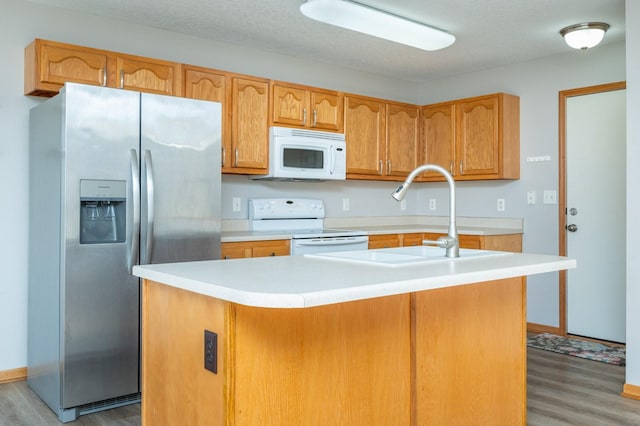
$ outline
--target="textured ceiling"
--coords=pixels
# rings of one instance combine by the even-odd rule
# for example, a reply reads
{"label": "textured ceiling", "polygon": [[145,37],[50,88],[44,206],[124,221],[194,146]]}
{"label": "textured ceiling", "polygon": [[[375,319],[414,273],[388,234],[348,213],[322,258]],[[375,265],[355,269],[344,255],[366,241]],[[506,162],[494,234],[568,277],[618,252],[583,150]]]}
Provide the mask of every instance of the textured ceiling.
{"label": "textured ceiling", "polygon": [[36,3],[62,7],[195,36],[323,62],[340,64],[345,67],[417,82],[531,60],[563,53],[589,54],[568,48],[557,32],[564,26],[587,21],[603,21],[611,25],[603,44],[624,42],[624,0],[360,0],[361,3],[443,29],[455,35],[458,40],[450,47],[439,51],[427,52],[313,21],[302,15],[298,9],[303,0],[30,0]]}

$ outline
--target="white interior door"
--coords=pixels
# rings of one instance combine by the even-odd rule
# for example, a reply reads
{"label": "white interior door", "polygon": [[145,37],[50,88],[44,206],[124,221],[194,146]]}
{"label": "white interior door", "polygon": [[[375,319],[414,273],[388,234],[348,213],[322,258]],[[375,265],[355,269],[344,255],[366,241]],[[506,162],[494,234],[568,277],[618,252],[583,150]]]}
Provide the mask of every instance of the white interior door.
{"label": "white interior door", "polygon": [[625,182],[626,176],[626,90],[617,90],[566,98],[566,156],[567,256],[577,259],[577,268],[567,272],[567,332],[572,334],[619,342],[625,342],[626,220]]}

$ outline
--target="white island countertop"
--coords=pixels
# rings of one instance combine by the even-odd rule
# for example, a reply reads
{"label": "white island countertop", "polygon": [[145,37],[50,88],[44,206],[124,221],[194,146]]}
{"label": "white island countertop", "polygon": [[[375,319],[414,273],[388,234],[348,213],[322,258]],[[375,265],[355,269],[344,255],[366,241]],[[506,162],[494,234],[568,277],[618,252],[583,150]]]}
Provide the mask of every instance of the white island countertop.
{"label": "white island countertop", "polygon": [[305,308],[428,290],[459,285],[537,274],[575,268],[576,260],[563,257],[546,255],[510,253],[504,255],[443,261],[434,263],[392,267],[348,262],[301,256],[287,256],[142,265],[134,267],[133,274],[139,277],[196,293],[243,305],[268,308]]}

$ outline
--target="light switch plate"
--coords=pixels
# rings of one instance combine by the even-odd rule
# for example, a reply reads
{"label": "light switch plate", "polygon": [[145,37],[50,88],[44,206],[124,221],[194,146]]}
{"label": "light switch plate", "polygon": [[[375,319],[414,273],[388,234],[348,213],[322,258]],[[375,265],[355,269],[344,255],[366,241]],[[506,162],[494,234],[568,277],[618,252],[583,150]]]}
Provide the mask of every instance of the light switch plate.
{"label": "light switch plate", "polygon": [[555,190],[545,190],[543,193],[543,203],[546,204],[556,204],[557,202],[557,194]]}

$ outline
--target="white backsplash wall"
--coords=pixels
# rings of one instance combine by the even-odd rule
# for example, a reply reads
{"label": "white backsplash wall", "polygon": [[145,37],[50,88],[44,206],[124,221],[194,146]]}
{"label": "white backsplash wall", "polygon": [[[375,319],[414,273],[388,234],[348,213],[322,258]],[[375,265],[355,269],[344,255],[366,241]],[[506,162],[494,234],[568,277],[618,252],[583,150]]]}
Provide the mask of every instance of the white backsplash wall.
{"label": "white backsplash wall", "polygon": [[[294,198],[315,198],[323,200],[325,204],[327,217],[363,217],[412,215],[449,216],[449,194],[448,185],[444,182],[413,182],[406,196],[406,210],[401,210],[401,203],[392,199],[391,194],[400,182],[349,180],[343,181],[301,182],[259,181],[249,179],[243,175],[222,175],[222,219],[248,219],[248,199],[255,198],[289,197]],[[522,217],[522,205],[513,202],[512,189],[514,181],[486,181],[484,182],[456,182],[457,215],[469,217]],[[499,197],[506,199],[506,211],[497,212],[495,200]],[[241,207],[240,212],[233,212],[233,197],[240,197]],[[436,209],[432,211],[429,207],[429,199],[436,199]],[[343,207],[343,199],[348,199],[349,210],[345,211]]]}
{"label": "white backsplash wall", "polygon": [[[327,217],[376,216],[415,215],[418,195],[417,190],[407,194],[407,207],[405,211],[401,211],[401,204],[390,197],[392,192],[400,182],[358,181],[354,180],[342,181],[303,182],[261,181],[251,180],[245,175],[222,175],[222,219],[248,219],[248,199],[255,198],[273,198],[277,197],[294,198],[314,198],[324,200]],[[241,197],[241,212],[232,212],[233,197]],[[343,210],[343,199],[348,199],[349,211]]]}

